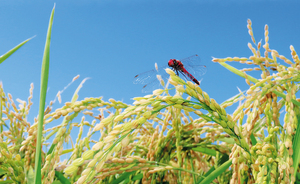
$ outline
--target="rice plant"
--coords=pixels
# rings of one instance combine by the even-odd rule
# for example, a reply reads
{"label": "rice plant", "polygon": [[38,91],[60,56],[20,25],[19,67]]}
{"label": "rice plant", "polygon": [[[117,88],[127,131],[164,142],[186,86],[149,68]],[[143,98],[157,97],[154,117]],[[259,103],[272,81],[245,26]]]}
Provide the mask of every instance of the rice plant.
{"label": "rice plant", "polygon": [[[172,86],[168,88],[157,89],[151,94],[141,97],[134,97],[134,104],[129,104],[111,99],[104,101],[101,97],[78,100],[78,93],[84,81],[78,87],[70,101],[57,109],[53,109],[53,101],[45,107],[51,35],[51,31],[55,8],[53,8],[49,24],[45,47],[41,77],[41,88],[40,109],[38,118],[34,119],[34,124],[28,123],[27,119],[32,103],[33,83],[30,88],[30,94],[27,101],[15,99],[4,90],[4,85],[0,84],[0,183],[125,183],[191,183],[195,184],[218,183],[295,183],[299,182],[299,134],[298,123],[300,116],[299,110],[300,100],[295,96],[300,87],[299,82],[300,60],[294,48],[290,46],[292,61],[269,47],[268,27],[266,24],[264,43],[255,41],[250,19],[247,28],[254,44],[247,44],[253,55],[245,57],[214,58],[212,61],[220,64],[238,76],[245,78],[245,82],[249,85],[249,89],[219,104],[198,85],[180,78],[170,69],[165,70],[170,76],[169,82]],[[0,63],[6,59],[29,40],[26,40],[0,58]],[[237,62],[248,65],[239,70],[224,62]],[[257,80],[245,72],[260,71],[262,76]],[[76,138],[70,136],[72,131],[76,126],[80,129]],[[54,121],[60,121],[60,125],[49,128],[44,127]],[[234,112],[230,113],[225,109],[238,103]],[[70,149],[66,149],[64,145],[72,140],[76,140]],[[67,153],[71,156],[67,160],[61,160],[61,156]],[[100,135],[97,140],[91,139],[94,134]],[[83,128],[90,129],[87,133],[83,134]],[[74,118],[81,118],[80,122],[75,123]],[[45,146],[50,147],[46,152]],[[285,65],[279,64],[281,60]]]}

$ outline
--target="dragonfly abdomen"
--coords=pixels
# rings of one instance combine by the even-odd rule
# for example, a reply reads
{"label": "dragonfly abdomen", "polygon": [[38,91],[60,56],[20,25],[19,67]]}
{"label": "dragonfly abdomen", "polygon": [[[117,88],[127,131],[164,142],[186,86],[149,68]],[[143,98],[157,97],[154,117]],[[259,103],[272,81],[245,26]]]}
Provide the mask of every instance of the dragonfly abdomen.
{"label": "dragonfly abdomen", "polygon": [[183,72],[185,75],[198,85],[200,85],[199,81],[186,70],[184,68]]}

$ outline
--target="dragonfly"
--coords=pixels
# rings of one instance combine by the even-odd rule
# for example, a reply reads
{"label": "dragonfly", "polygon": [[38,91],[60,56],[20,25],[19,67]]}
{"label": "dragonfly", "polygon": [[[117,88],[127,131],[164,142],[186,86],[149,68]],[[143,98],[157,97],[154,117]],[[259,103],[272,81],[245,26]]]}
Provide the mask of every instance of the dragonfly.
{"label": "dragonfly", "polygon": [[193,82],[197,84],[198,85],[200,85],[200,82],[195,78],[198,78],[206,73],[206,66],[204,65],[200,65],[200,58],[196,53],[195,55],[182,59],[179,60],[175,59],[170,59],[168,62],[168,66],[158,67],[156,65],[155,69],[150,70],[137,75],[134,78],[134,83],[137,84],[144,84],[142,92],[152,92],[153,90],[158,88],[160,84],[159,79],[160,78],[166,81],[168,80],[169,76],[164,70],[166,67],[170,67],[178,76],[182,75],[185,79]]}

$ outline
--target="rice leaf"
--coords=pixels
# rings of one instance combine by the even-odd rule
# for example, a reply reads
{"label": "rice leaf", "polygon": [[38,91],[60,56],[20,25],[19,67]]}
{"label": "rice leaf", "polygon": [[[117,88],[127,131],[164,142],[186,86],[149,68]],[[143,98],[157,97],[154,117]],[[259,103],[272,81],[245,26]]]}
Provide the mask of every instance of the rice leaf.
{"label": "rice leaf", "polygon": [[35,176],[34,183],[36,184],[41,183],[41,178],[42,180],[41,173],[41,155],[42,137],[44,113],[45,108],[46,96],[48,82],[49,68],[50,43],[51,39],[51,32],[52,28],[55,5],[54,6],[50,17],[48,29],[45,46],[42,64],[41,78],[40,101],[39,106],[38,127],[37,143],[35,159]]}
{"label": "rice leaf", "polygon": [[26,43],[33,38],[34,37],[30,38],[24,41],[18,45],[14,47],[14,48],[10,50],[6,53],[4,55],[0,56],[0,64],[15,52],[19,49]]}
{"label": "rice leaf", "polygon": [[211,182],[220,175],[227,169],[229,168],[232,163],[232,160],[229,160],[223,164],[214,171],[199,183],[200,184],[206,184]]}

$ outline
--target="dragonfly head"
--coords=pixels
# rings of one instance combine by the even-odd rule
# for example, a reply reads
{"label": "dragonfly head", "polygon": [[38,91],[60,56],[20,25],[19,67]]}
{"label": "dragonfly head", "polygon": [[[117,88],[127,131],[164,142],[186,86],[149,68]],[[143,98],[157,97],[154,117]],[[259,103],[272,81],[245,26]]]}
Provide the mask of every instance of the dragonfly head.
{"label": "dragonfly head", "polygon": [[176,60],[174,59],[170,59],[168,63],[169,68],[170,67],[174,66],[174,65],[176,62]]}

